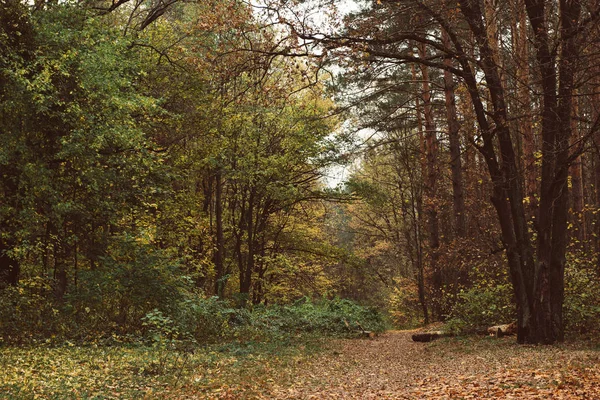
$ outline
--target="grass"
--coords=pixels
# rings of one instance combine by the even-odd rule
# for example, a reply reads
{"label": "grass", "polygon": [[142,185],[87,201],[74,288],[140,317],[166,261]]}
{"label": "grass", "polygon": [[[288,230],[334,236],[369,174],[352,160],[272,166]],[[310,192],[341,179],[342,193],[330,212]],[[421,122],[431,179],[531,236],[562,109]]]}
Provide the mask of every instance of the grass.
{"label": "grass", "polygon": [[25,348],[2,348],[0,360],[0,399],[102,399],[174,398],[191,395],[211,397],[211,393],[221,392],[229,386],[240,388],[250,396],[258,393],[274,379],[282,380],[291,379],[289,375],[277,374],[282,370],[287,371],[321,348],[322,340],[315,337],[304,336],[273,342],[262,342],[232,343],[192,349],[173,349],[139,346],[75,346],[65,345],[56,347],[36,346]]}

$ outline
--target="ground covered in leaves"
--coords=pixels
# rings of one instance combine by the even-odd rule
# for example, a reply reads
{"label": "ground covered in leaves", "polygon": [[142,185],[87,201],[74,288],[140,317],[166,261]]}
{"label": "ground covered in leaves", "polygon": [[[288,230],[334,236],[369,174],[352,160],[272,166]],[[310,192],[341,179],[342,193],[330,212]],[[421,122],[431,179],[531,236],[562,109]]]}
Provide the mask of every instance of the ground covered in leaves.
{"label": "ground covered in leaves", "polygon": [[124,398],[297,399],[483,399],[487,398],[522,399],[600,399],[600,346],[591,342],[581,341],[553,346],[518,346],[512,337],[499,339],[483,337],[443,339],[429,343],[415,343],[410,340],[410,332],[387,332],[374,339],[355,339],[333,340],[294,338],[275,343],[250,343],[192,349],[167,350],[156,348],[116,346],[110,347],[41,347],[0,349],[0,398],[80,398],[97,399]]}

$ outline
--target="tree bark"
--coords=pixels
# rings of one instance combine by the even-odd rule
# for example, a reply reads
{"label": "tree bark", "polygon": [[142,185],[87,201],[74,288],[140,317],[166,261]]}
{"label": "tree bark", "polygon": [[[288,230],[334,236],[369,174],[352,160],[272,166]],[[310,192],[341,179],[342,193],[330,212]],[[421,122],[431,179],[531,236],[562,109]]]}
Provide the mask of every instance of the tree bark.
{"label": "tree bark", "polygon": [[[503,88],[494,54],[487,37],[482,11],[478,2],[474,1],[460,2],[461,9],[476,40],[481,57],[481,66],[487,83],[491,101],[493,125],[488,122],[484,105],[481,98],[476,78],[466,57],[459,58],[465,74],[465,79],[482,135],[483,144],[478,147],[486,162],[493,186],[492,202],[496,210],[506,251],[510,273],[517,304],[518,328],[518,340],[525,340],[530,330],[533,312],[531,299],[534,263],[533,253],[523,207],[522,176],[518,171],[516,157],[508,124],[507,111]],[[500,161],[497,158],[494,141],[498,138]]]}
{"label": "tree bark", "polygon": [[222,173],[220,169],[215,173],[215,212],[216,242],[216,249],[214,257],[215,269],[215,293],[218,297],[222,298],[224,294],[225,284],[226,284],[225,277],[224,258],[225,256],[223,226],[223,205],[222,194],[223,190]]}
{"label": "tree bark", "polygon": [[[587,242],[586,227],[584,211],[583,173],[582,172],[582,156],[580,155],[575,159],[571,165],[570,170],[572,194],[572,211],[571,215],[573,227],[573,236],[576,248],[585,249],[587,246]],[[571,148],[575,148],[578,144],[580,140],[576,117],[578,113],[578,105],[577,98],[574,98],[573,105],[573,116],[571,120]]]}
{"label": "tree bark", "polygon": [[[413,206],[412,210],[413,218],[413,224],[416,248],[416,277],[418,288],[418,294],[423,314],[425,325],[430,322],[426,295],[425,276],[425,270],[422,234],[422,221],[421,217],[423,208],[423,195],[422,191],[418,197],[412,198]],[[425,144],[425,140],[421,107],[419,96],[415,96],[415,116],[417,123],[417,128],[419,136],[419,161],[421,174],[424,174],[427,168]],[[412,65],[412,78],[415,83],[418,82],[417,73],[414,63]]]}
{"label": "tree bark", "polygon": [[518,127],[521,137],[523,160],[523,172],[525,176],[525,185],[526,203],[530,216],[537,206],[537,194],[538,190],[536,161],[535,156],[536,149],[532,116],[532,104],[530,90],[530,81],[528,30],[523,0],[517,0],[517,19],[518,25],[515,30],[516,79],[518,112],[520,115],[518,122]]}
{"label": "tree bark", "polygon": [[564,332],[562,314],[562,307],[564,296],[564,273],[566,248],[568,239],[567,226],[568,192],[567,178],[568,174],[569,142],[571,136],[575,63],[578,52],[575,33],[577,28],[581,6],[577,1],[560,0],[560,30],[561,42],[558,66],[551,50],[546,17],[545,2],[541,0],[525,0],[527,12],[534,32],[534,44],[540,72],[543,94],[542,129],[542,171],[537,258],[533,297],[534,321],[531,331],[526,336],[526,341],[537,343],[551,343],[564,340]]}
{"label": "tree bark", "polygon": [[[449,71],[444,70],[444,88],[446,115],[448,127],[449,144],[450,152],[450,163],[452,179],[454,223],[457,237],[463,237],[466,235],[466,218],[461,158],[460,139],[459,135],[460,127],[457,117],[454,89],[455,85],[453,77]],[[444,46],[449,47],[450,45],[447,33],[443,30],[442,35]],[[452,63],[451,58],[445,58],[444,63],[450,67]]]}
{"label": "tree bark", "polygon": [[[442,278],[442,272],[438,260],[439,256],[438,252],[440,244],[439,235],[439,224],[436,203],[437,179],[438,173],[437,169],[438,143],[436,133],[436,129],[431,101],[431,93],[428,66],[421,64],[422,86],[422,96],[423,112],[425,132],[425,146],[426,170],[422,172],[425,174],[424,207],[428,234],[430,267],[432,271],[432,288],[436,293],[436,301],[432,309],[435,313],[435,318],[441,318],[441,300],[443,279]],[[420,44],[418,48],[419,57],[423,59],[427,57],[426,45]]]}

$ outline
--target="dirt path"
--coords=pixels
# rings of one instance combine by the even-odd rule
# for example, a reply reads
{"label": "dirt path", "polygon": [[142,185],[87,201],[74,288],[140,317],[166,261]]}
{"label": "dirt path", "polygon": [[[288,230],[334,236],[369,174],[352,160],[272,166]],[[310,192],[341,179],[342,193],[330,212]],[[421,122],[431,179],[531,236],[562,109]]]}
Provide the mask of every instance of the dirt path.
{"label": "dirt path", "polygon": [[568,344],[557,346],[524,346],[516,344],[514,338],[443,339],[429,343],[415,343],[410,340],[411,332],[405,331],[387,332],[376,339],[340,340],[324,353],[312,359],[298,359],[296,365],[289,370],[279,372],[270,388],[266,388],[264,398],[293,399],[507,399],[600,399],[600,351],[581,344]]}

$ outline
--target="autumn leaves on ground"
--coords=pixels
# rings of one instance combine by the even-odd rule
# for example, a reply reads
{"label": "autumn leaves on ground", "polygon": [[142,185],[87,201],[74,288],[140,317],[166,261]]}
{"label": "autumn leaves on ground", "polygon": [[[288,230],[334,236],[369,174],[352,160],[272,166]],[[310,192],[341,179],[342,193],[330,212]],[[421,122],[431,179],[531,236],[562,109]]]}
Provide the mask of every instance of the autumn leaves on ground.
{"label": "autumn leaves on ground", "polygon": [[490,338],[446,339],[425,344],[412,342],[408,331],[388,332],[375,340],[347,340],[338,342],[334,350],[316,358],[300,371],[292,384],[287,388],[280,387],[272,392],[277,398],[353,399],[378,398],[399,399],[523,398],[600,398],[600,353],[577,344],[552,347],[535,346],[525,347],[516,345],[514,338],[498,339]]}
{"label": "autumn leaves on ground", "polygon": [[192,354],[139,347],[65,347],[45,349],[9,349],[2,355],[3,378],[0,382],[0,398],[79,398],[102,399],[119,398],[282,399],[469,399],[493,398],[534,399],[600,399],[600,348],[597,343],[582,341],[552,346],[524,346],[516,344],[514,338],[475,337],[442,339],[429,343],[411,342],[409,331],[391,331],[372,339],[299,339],[277,344],[258,343],[236,346],[200,349]]}

